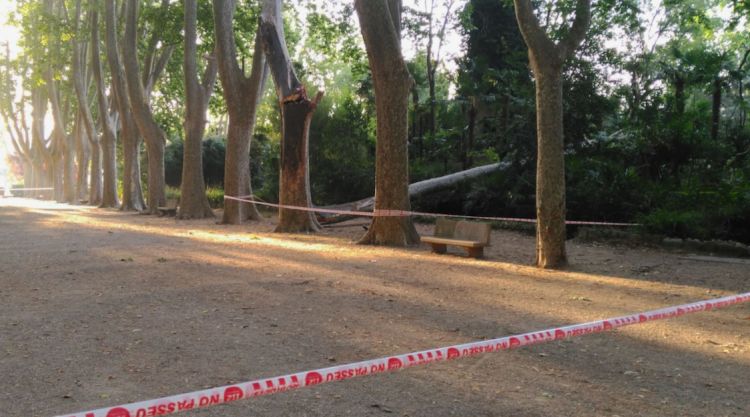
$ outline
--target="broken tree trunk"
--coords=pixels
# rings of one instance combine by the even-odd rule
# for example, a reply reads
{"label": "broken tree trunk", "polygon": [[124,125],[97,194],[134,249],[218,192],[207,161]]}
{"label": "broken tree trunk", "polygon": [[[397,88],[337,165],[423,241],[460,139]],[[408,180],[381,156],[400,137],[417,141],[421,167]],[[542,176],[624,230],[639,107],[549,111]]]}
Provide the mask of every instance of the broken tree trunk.
{"label": "broken tree trunk", "polygon": [[[263,47],[275,84],[282,117],[281,166],[279,190],[279,204],[311,208],[311,197],[309,177],[308,148],[309,130],[313,113],[323,93],[319,92],[314,101],[308,98],[305,88],[298,79],[288,54],[283,32],[283,24],[281,18],[281,0],[265,0],[261,17],[260,30]],[[321,228],[312,212],[280,208],[279,213],[279,223],[275,231],[288,233],[317,231]]]}
{"label": "broken tree trunk", "polygon": [[[410,184],[408,188],[409,198],[412,199],[452,187],[463,182],[476,178],[488,175],[492,173],[501,171],[510,165],[506,161],[477,167],[447,175],[429,179]],[[375,201],[375,197],[369,197],[364,199],[347,203],[323,207],[329,209],[368,212],[373,212]],[[332,224],[348,220],[356,216],[344,215],[319,214],[318,219],[323,224]]]}

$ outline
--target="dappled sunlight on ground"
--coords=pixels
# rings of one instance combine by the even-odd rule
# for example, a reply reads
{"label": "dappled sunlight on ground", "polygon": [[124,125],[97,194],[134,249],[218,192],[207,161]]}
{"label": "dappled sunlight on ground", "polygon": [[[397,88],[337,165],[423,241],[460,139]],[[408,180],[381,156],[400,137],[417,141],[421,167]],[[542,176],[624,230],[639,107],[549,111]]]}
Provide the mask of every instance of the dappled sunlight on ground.
{"label": "dappled sunlight on ground", "polygon": [[[390,248],[355,245],[347,228],[328,229],[317,235],[274,234],[271,221],[238,226],[215,225],[215,220],[188,221],[14,199],[0,200],[0,222],[17,234],[0,245],[4,282],[0,283],[0,314],[17,323],[34,323],[50,314],[46,322],[29,327],[5,325],[13,341],[4,348],[14,358],[20,346],[51,358],[31,373],[45,380],[74,347],[86,340],[95,342],[71,359],[81,369],[60,375],[66,382],[109,374],[117,377],[74,389],[77,408],[52,399],[49,411],[71,410],[99,404],[139,399],[320,366],[599,319],[739,292],[749,280],[743,265],[711,265],[680,263],[677,254],[570,242],[571,271],[541,271],[520,261],[533,249],[533,238],[508,232],[493,231],[493,244],[484,260],[431,254],[427,248]],[[622,329],[610,333],[551,343],[517,351],[449,363],[263,399],[223,410],[222,415],[237,416],[268,411],[283,403],[289,416],[302,407],[312,415],[371,414],[371,404],[385,402],[400,415],[429,415],[427,410],[452,410],[458,415],[548,415],[555,409],[562,415],[625,415],[636,406],[646,415],[692,415],[694,411],[719,410],[728,416],[750,408],[748,388],[740,384],[750,370],[750,306],[738,307]],[[62,348],[57,352],[29,344],[38,337],[50,338]],[[0,372],[21,369],[23,358],[0,366]],[[341,395],[335,405],[320,398]],[[419,225],[420,233],[431,233],[431,226]],[[102,400],[101,387],[107,387],[108,397]]]}

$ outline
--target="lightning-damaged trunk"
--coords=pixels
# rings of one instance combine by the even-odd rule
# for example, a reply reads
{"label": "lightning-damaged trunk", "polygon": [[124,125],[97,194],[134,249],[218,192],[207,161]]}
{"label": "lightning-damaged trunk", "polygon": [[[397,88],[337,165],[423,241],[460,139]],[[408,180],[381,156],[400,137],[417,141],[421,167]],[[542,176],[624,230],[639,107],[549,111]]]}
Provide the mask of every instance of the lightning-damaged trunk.
{"label": "lightning-damaged trunk", "polygon": [[[311,202],[311,195],[309,181],[309,166],[308,162],[309,142],[309,129],[315,104],[306,98],[302,100],[282,104],[283,138],[281,145],[281,166],[279,196],[280,204],[293,206],[308,207]],[[319,225],[313,213],[299,210],[286,210],[282,209],[279,213],[279,223],[276,232],[303,232],[319,230]]]}
{"label": "lightning-damaged trunk", "polygon": [[[317,104],[323,95],[319,92],[314,101],[309,100],[305,89],[297,77],[289,57],[283,33],[283,24],[281,18],[281,0],[265,0],[261,17],[260,31],[264,52],[274,80],[282,118],[281,162],[279,199],[281,205],[304,207],[311,207],[311,199],[308,158],[308,141],[311,118]],[[319,230],[320,226],[312,212],[283,208],[279,209],[279,223],[275,232],[314,232]]]}

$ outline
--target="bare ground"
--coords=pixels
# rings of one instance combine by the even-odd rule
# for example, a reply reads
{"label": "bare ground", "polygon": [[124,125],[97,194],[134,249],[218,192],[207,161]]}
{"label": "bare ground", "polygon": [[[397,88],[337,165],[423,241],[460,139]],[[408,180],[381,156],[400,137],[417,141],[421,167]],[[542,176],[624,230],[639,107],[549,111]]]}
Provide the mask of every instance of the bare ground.
{"label": "bare ground", "polygon": [[[398,249],[353,245],[352,240],[362,234],[361,227],[328,229],[319,235],[272,234],[272,222],[225,227],[210,221],[186,221],[16,199],[0,199],[0,416],[51,416],[342,363],[591,320],[747,291],[750,287],[749,265],[685,259],[685,253],[569,242],[570,267],[564,272],[540,271],[530,266],[534,250],[533,237],[495,230],[486,260],[465,259],[456,251],[447,255],[432,255],[425,247]],[[563,341],[310,388],[182,414],[188,416],[583,416],[750,416],[750,306],[745,305]],[[421,225],[420,233],[431,233],[431,226]]]}

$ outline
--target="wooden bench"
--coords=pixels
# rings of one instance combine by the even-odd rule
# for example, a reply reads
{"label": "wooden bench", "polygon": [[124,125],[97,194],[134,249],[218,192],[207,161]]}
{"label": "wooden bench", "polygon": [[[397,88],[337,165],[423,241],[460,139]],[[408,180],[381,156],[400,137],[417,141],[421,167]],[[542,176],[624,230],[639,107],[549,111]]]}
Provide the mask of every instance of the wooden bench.
{"label": "wooden bench", "polygon": [[490,233],[491,229],[490,224],[484,223],[465,221],[456,221],[442,218],[438,218],[436,224],[434,236],[425,236],[421,237],[421,241],[430,244],[434,253],[442,254],[447,252],[447,245],[458,246],[465,248],[469,257],[479,258],[483,256],[484,247],[490,245]]}
{"label": "wooden bench", "polygon": [[167,199],[166,206],[157,207],[158,213],[159,211],[159,216],[170,216],[168,217],[176,216],[178,207],[179,200],[175,199]]}

